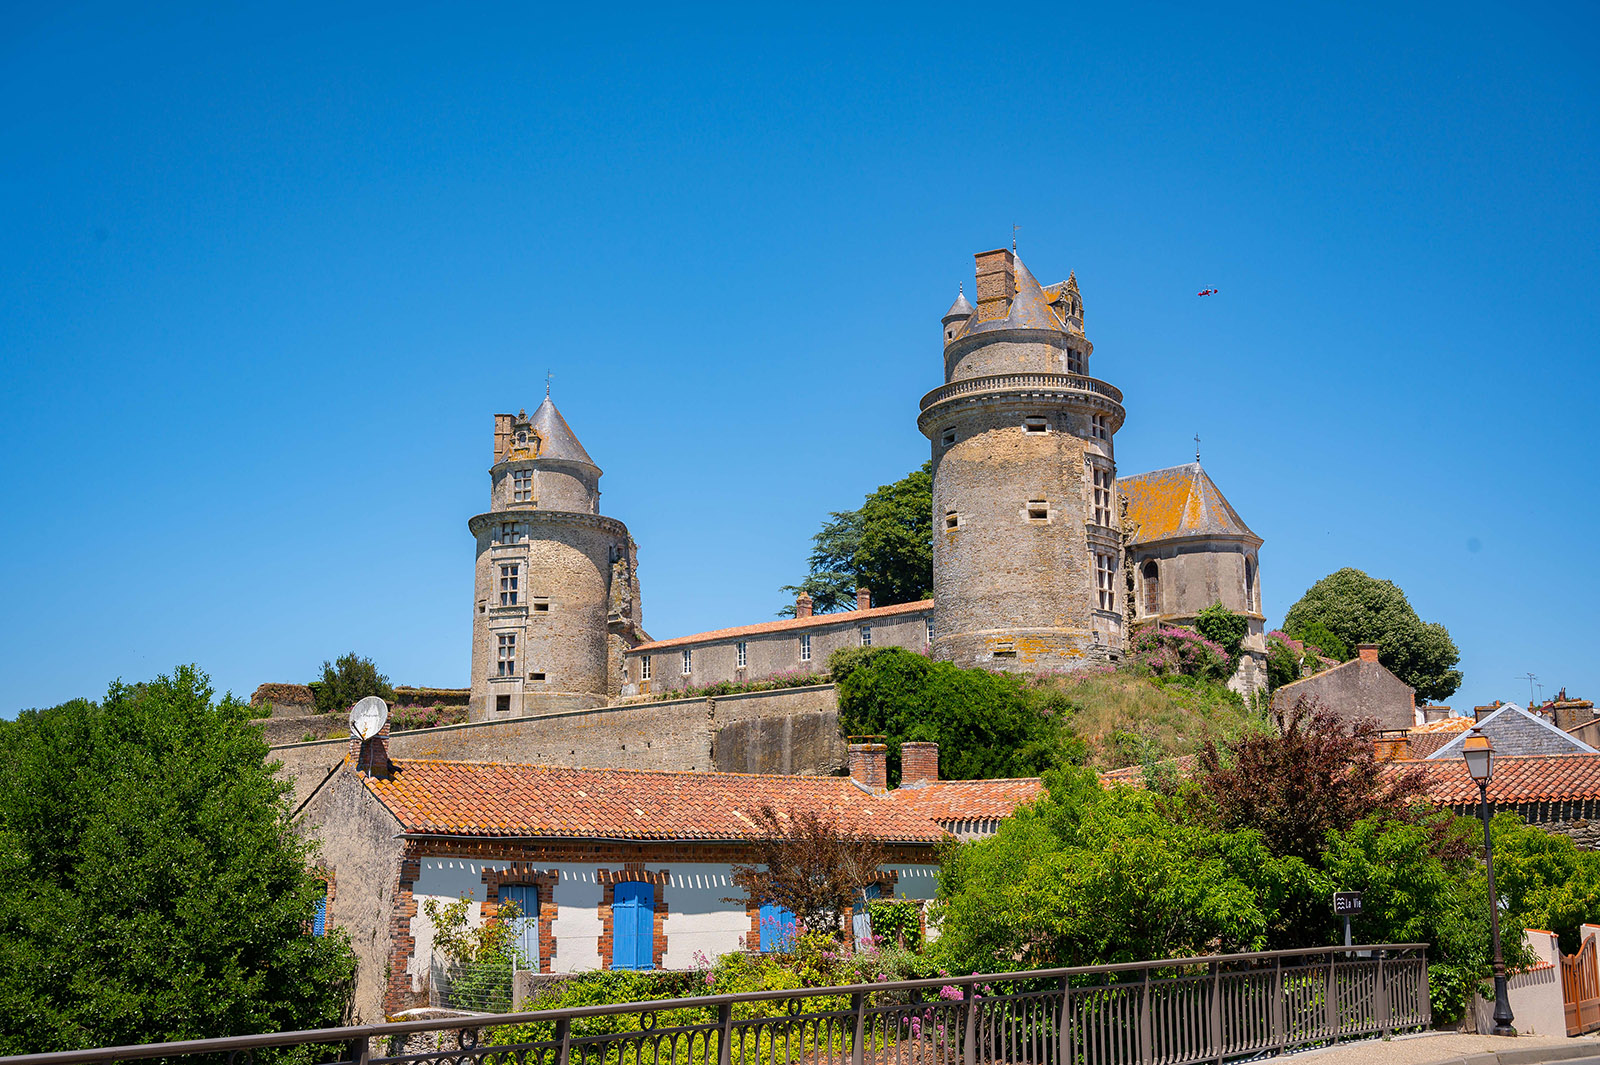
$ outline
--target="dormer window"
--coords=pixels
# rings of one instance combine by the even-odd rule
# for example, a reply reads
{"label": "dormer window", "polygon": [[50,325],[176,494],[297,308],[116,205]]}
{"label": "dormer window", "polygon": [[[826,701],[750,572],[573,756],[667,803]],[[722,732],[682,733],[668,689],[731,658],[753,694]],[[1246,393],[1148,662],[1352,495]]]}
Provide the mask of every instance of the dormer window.
{"label": "dormer window", "polygon": [[518,447],[526,447],[528,438],[526,429],[522,430],[518,430],[516,436],[516,443]]}

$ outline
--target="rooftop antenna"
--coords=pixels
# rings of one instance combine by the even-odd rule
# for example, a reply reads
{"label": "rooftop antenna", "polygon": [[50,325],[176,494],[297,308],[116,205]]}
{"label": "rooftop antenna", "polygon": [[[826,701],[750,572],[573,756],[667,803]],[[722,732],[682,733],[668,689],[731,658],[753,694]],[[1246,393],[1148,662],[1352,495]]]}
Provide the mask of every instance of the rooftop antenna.
{"label": "rooftop antenna", "polygon": [[1201,438],[1198,433],[1193,437],[1196,445],[1196,463],[1200,463],[1200,448]]}
{"label": "rooftop antenna", "polygon": [[1529,672],[1524,675],[1530,684],[1530,704],[1532,704],[1534,697],[1534,687],[1535,683],[1538,679],[1535,673]]}

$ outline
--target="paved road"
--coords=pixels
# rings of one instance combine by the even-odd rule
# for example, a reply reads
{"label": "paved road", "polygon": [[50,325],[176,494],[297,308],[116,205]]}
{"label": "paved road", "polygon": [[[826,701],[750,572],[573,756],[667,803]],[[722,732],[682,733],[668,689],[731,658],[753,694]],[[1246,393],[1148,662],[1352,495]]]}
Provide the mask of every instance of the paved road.
{"label": "paved road", "polygon": [[1600,1065],[1600,1037],[1569,1038],[1548,1036],[1530,1036],[1511,1039],[1483,1035],[1431,1032],[1396,1037],[1390,1040],[1366,1040],[1292,1054],[1278,1060],[1305,1065],[1478,1065],[1542,1065],[1547,1062],[1565,1062],[1571,1065]]}

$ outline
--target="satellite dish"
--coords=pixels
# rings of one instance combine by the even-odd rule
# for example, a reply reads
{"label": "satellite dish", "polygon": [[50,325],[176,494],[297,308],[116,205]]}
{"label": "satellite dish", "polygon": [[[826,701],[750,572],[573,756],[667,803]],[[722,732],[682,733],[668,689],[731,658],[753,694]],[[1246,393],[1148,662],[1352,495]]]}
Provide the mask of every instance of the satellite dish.
{"label": "satellite dish", "polygon": [[384,700],[376,696],[367,696],[358,701],[351,709],[349,719],[352,734],[364,741],[369,740],[377,736],[387,722],[389,709]]}

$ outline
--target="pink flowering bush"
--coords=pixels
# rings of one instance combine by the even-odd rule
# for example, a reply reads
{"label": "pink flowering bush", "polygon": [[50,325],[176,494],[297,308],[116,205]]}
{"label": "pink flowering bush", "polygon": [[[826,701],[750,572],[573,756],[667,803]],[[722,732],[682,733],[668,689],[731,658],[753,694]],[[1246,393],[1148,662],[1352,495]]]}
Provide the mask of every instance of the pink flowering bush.
{"label": "pink flowering bush", "polygon": [[1232,659],[1220,645],[1188,629],[1171,626],[1147,626],[1134,631],[1127,643],[1127,657],[1148,668],[1157,676],[1180,675],[1224,682],[1232,675]]}

